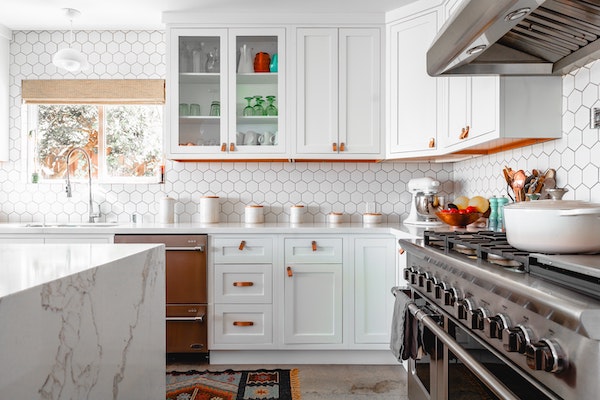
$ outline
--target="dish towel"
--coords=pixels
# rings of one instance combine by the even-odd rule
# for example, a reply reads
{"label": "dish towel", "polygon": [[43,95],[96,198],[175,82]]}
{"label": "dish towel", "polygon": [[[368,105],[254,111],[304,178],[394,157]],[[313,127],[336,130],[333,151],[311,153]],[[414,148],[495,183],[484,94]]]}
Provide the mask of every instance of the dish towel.
{"label": "dish towel", "polygon": [[413,301],[402,291],[398,289],[395,293],[395,300],[392,323],[390,342],[390,349],[398,361],[405,360],[408,358],[404,358],[406,352],[405,343],[406,343],[405,332],[407,320],[407,316],[410,317],[410,313],[408,310],[408,305]]}

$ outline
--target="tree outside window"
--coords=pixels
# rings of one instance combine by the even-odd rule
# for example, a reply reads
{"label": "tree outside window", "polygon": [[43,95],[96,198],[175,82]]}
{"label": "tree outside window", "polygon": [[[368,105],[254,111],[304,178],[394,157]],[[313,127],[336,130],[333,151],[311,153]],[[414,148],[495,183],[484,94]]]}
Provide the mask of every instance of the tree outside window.
{"label": "tree outside window", "polygon": [[30,172],[38,174],[41,181],[61,180],[65,178],[67,168],[72,177],[87,178],[87,166],[84,157],[78,153],[74,153],[67,167],[66,155],[73,147],[81,147],[87,152],[92,162],[92,176],[100,181],[107,182],[157,182],[162,161],[162,105],[92,105],[86,104],[62,105],[29,105],[29,147],[33,154]]}

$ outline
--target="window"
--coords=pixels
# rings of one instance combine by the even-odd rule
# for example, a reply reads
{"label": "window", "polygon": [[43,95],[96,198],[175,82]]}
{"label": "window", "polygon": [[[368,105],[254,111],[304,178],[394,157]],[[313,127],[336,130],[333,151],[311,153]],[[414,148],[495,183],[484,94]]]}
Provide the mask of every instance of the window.
{"label": "window", "polygon": [[[55,85],[63,81],[23,81],[24,110],[27,116],[26,123],[27,173],[35,181],[48,182],[65,179],[67,167],[71,176],[77,178],[87,178],[87,164],[82,152],[76,152],[70,157],[68,166],[66,158],[71,149],[78,147],[87,152],[92,164],[92,177],[101,182],[131,182],[146,183],[159,181],[162,162],[162,116],[163,106],[136,93],[132,96],[130,92],[121,90],[123,81],[91,81],[94,85],[103,82],[102,89],[109,83],[111,89],[108,95],[97,88],[87,94],[80,89],[83,80],[69,81],[76,85],[77,96],[65,92],[66,85]],[[39,87],[44,86],[48,82],[55,87],[42,93]],[[35,91],[25,82],[34,82],[39,86]],[[115,95],[115,87],[121,91]],[[163,80],[163,99],[164,104],[164,84]]]}

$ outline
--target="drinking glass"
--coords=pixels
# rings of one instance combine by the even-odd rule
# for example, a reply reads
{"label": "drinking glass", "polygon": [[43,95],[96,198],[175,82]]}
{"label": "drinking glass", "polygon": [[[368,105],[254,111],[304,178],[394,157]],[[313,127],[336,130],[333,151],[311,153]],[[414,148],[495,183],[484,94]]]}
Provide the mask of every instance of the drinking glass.
{"label": "drinking glass", "polygon": [[264,99],[263,101],[262,96],[254,96],[255,100],[254,113],[255,116],[261,116],[265,115],[265,111],[262,105],[264,103]]}
{"label": "drinking glass", "polygon": [[266,115],[269,116],[277,116],[278,112],[277,108],[273,103],[275,99],[275,96],[271,95],[270,96],[266,96],[266,98],[269,104],[267,106],[265,110]]}
{"label": "drinking glass", "polygon": [[213,101],[211,104],[209,115],[212,116],[220,116],[220,101]]}
{"label": "drinking glass", "polygon": [[245,97],[245,100],[247,100],[247,105],[243,110],[243,116],[253,116],[254,114],[254,110],[252,106],[251,107],[251,102],[253,98],[254,97]]}

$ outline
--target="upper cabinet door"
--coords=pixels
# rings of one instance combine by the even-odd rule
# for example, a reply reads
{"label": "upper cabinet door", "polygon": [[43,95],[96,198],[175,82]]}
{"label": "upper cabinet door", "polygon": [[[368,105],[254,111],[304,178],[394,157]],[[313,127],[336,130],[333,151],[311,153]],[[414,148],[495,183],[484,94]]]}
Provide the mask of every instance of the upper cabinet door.
{"label": "upper cabinet door", "polygon": [[194,158],[200,154],[209,154],[213,157],[221,153],[222,145],[227,139],[227,105],[225,101],[227,93],[227,29],[171,29],[169,43],[170,47],[169,56],[167,102],[168,106],[167,117],[168,124],[166,142],[167,153],[170,158],[179,159]]}
{"label": "upper cabinet door", "polygon": [[381,30],[377,28],[364,28],[346,29],[298,28],[297,33],[297,75],[296,158],[351,159],[378,159],[383,157],[381,124],[382,116]]}
{"label": "upper cabinet door", "polygon": [[297,31],[297,108],[296,151],[300,157],[314,155],[324,156],[334,154],[334,144],[337,148],[338,136],[338,29],[300,28]]}
{"label": "upper cabinet door", "polygon": [[438,137],[443,128],[443,79],[430,77],[426,71],[426,53],[436,34],[441,18],[441,8],[435,7],[403,18],[388,26],[389,44],[388,51],[389,79],[389,114],[388,139],[388,154],[389,158],[431,155],[436,154]]}

